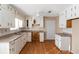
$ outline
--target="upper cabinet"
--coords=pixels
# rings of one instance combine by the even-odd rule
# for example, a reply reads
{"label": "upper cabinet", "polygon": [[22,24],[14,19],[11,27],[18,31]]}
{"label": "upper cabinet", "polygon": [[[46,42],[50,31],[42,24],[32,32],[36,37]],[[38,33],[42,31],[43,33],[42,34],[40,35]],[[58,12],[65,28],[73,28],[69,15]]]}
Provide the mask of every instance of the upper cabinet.
{"label": "upper cabinet", "polygon": [[[68,22],[66,21],[74,18],[78,18],[79,16],[79,5],[77,4],[72,5],[70,6],[60,13],[59,18],[59,27],[62,28],[67,28],[67,22],[69,25],[70,21],[68,21]],[[71,25],[72,27],[72,22]],[[68,26],[68,28],[69,28],[69,27]],[[71,28],[71,27],[70,26],[70,28]]]}
{"label": "upper cabinet", "polygon": [[60,14],[59,21],[59,27],[61,28],[65,28],[66,26],[66,21],[65,23],[66,18],[65,20],[66,15],[65,17],[65,12],[61,12]]}
{"label": "upper cabinet", "polygon": [[4,4],[0,4],[0,28],[8,28],[16,26],[14,24],[15,20],[13,19],[15,19],[15,15],[16,11],[15,10],[12,6]]}

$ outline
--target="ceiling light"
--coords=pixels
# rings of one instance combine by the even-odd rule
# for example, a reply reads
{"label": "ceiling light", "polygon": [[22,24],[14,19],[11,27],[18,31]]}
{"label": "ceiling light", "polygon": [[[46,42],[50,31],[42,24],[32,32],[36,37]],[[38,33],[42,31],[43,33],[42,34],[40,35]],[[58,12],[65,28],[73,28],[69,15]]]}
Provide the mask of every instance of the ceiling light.
{"label": "ceiling light", "polygon": [[51,13],[51,11],[48,11],[48,13]]}

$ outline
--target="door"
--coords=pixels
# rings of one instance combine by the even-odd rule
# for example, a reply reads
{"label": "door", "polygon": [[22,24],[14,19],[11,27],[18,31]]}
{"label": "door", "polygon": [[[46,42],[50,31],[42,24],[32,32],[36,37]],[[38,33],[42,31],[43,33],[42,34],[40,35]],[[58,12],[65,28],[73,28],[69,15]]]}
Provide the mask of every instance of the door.
{"label": "door", "polygon": [[47,32],[45,34],[45,38],[48,40],[55,39],[55,20],[51,19],[47,19],[46,21],[45,19],[45,27]]}

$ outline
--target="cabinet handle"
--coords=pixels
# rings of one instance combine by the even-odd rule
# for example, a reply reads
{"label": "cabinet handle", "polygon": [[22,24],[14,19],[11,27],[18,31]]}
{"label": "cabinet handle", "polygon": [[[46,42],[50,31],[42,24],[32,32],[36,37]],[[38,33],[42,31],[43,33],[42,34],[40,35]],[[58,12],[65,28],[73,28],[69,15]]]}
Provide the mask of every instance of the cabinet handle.
{"label": "cabinet handle", "polygon": [[8,25],[9,27],[9,22]]}
{"label": "cabinet handle", "polygon": [[75,15],[76,17],[76,12]]}
{"label": "cabinet handle", "polygon": [[10,51],[12,50],[10,49],[9,49]]}
{"label": "cabinet handle", "polygon": [[15,51],[14,47],[13,49],[12,47],[12,51]]}
{"label": "cabinet handle", "polygon": [[1,28],[1,24],[0,26]]}
{"label": "cabinet handle", "polygon": [[2,10],[1,7],[0,10]]}
{"label": "cabinet handle", "polygon": [[12,27],[12,22],[11,25]]}
{"label": "cabinet handle", "polygon": [[72,13],[72,9],[71,7],[71,11]]}
{"label": "cabinet handle", "polygon": [[76,6],[74,6],[75,11],[76,10]]}

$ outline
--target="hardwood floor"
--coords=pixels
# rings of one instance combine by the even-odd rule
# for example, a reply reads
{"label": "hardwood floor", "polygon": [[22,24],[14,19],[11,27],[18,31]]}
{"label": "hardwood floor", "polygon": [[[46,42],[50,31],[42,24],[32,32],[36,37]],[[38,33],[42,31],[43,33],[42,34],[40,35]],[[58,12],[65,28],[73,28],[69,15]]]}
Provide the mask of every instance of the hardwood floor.
{"label": "hardwood floor", "polygon": [[41,43],[38,41],[36,41],[28,42],[25,46],[20,53],[21,54],[72,54],[68,51],[61,51],[55,46],[55,42],[53,41],[49,41],[45,40],[47,41]]}

